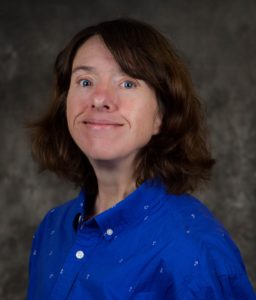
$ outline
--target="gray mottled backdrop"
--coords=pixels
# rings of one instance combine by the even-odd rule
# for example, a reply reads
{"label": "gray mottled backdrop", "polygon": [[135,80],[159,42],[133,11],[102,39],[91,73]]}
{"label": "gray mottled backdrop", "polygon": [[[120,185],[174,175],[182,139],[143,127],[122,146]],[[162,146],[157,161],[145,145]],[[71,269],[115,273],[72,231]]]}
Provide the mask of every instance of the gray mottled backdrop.
{"label": "gray mottled backdrop", "polygon": [[51,70],[56,55],[74,33],[83,27],[98,21],[123,16],[131,16],[154,24],[172,40],[188,64],[198,91],[207,106],[207,117],[214,154],[218,162],[208,189],[200,193],[200,197],[223,223],[230,232],[240,249],[252,282],[256,287],[256,233],[255,229],[256,221],[256,101],[256,0],[224,0],[220,1],[204,0],[174,0],[142,1],[134,0],[54,1],[1,1],[0,14],[0,138],[0,201],[1,214],[0,221],[0,285],[0,299],[18,300],[25,298],[28,259],[32,235],[43,216],[50,208],[73,197],[77,192],[66,182],[61,181],[49,173],[39,174],[30,154],[30,148],[23,125],[25,120],[38,115],[49,101],[52,76]]}

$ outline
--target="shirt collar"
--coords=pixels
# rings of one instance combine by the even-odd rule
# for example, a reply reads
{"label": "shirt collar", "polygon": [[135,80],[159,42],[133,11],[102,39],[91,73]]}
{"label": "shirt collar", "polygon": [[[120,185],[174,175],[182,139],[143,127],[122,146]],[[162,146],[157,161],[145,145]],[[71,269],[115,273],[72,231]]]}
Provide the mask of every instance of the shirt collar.
{"label": "shirt collar", "polygon": [[[105,237],[110,239],[116,236],[125,226],[134,224],[136,222],[140,222],[149,218],[152,211],[157,205],[159,202],[160,198],[166,194],[166,190],[160,180],[154,180],[147,180],[142,184],[134,191],[125,198],[119,202],[114,206],[99,214],[87,221],[83,221],[83,215],[80,221],[82,228],[89,225],[89,227],[97,225],[100,229]],[[84,215],[86,212],[86,200],[87,200],[85,191],[81,191],[79,198],[84,200],[84,202],[79,201],[84,205]]]}

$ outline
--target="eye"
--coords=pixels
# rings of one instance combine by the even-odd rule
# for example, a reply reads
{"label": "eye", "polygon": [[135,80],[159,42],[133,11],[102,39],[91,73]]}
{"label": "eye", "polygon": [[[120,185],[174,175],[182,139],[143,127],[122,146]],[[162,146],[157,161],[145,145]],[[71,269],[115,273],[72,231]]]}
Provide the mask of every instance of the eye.
{"label": "eye", "polygon": [[83,79],[79,81],[79,84],[83,87],[87,87],[92,85],[91,81],[87,79]]}
{"label": "eye", "polygon": [[126,89],[131,89],[137,86],[136,83],[130,80],[127,80],[125,81],[120,85]]}

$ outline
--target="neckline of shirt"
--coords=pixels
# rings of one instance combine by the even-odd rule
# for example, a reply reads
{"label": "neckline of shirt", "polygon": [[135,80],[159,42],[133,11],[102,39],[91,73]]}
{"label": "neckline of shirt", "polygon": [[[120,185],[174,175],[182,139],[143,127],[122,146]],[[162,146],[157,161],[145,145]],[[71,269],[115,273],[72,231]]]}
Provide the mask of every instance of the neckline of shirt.
{"label": "neckline of shirt", "polygon": [[[85,222],[86,207],[86,203],[87,199],[85,190],[82,190],[79,196],[81,204],[83,203],[82,207],[84,208],[80,219],[79,226],[79,230],[83,231],[87,227],[91,228],[97,226],[98,226],[103,235],[107,238],[111,238],[116,237],[120,230],[126,226],[130,226],[137,222],[147,221],[151,214],[152,214],[152,210],[156,207],[161,197],[167,193],[165,188],[163,184],[157,179],[152,180],[148,180],[143,183],[135,190],[130,194],[114,206],[95,216],[86,221]],[[84,200],[81,203],[81,197]]]}

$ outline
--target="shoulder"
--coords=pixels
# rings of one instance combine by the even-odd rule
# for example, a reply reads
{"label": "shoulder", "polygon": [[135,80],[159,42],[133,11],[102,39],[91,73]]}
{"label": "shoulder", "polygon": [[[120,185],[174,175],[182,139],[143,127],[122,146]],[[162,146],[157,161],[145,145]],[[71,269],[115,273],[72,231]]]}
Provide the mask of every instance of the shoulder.
{"label": "shoulder", "polygon": [[47,212],[42,221],[39,227],[48,227],[52,225],[57,226],[65,224],[69,227],[71,222],[72,223],[77,214],[81,213],[83,209],[84,201],[84,196],[83,192],[80,192],[78,196],[66,202],[65,203],[53,208]]}
{"label": "shoulder", "polygon": [[179,230],[185,231],[186,234],[190,234],[196,238],[201,239],[207,239],[210,237],[221,237],[228,232],[221,223],[207,207],[199,200],[193,196],[188,194],[181,195],[167,195],[164,204],[166,212],[169,212],[175,220],[175,222]]}
{"label": "shoulder", "polygon": [[189,263],[190,266],[198,266],[200,262],[205,267],[214,267],[215,270],[219,275],[232,274],[239,272],[243,272],[244,267],[239,250],[227,231],[221,223],[209,210],[201,201],[190,195],[182,195],[178,196],[168,195],[165,200],[164,210],[165,212],[165,223],[172,227],[169,231],[175,231],[175,242],[173,241],[169,242],[170,248],[176,247],[175,255],[176,259],[188,264],[187,260],[192,259]]}
{"label": "shoulder", "polygon": [[38,227],[34,236],[33,241],[34,248],[40,248],[40,245],[43,244],[49,243],[49,237],[58,235],[59,236],[64,233],[69,235],[70,237],[75,234],[74,225],[74,221],[79,214],[82,213],[84,200],[84,195],[81,191],[78,196],[68,201],[63,204],[53,208],[47,212]]}
{"label": "shoulder", "polygon": [[163,209],[166,221],[168,222],[175,223],[176,228],[180,233],[180,234],[184,233],[200,240],[204,239],[208,239],[210,237],[214,237],[218,238],[222,236],[228,232],[221,223],[207,207],[199,200],[193,196],[188,194],[176,195],[166,194],[163,200]]}
{"label": "shoulder", "polygon": [[[188,294],[184,295],[185,289],[192,299],[255,299],[254,293],[248,278],[244,264],[238,248],[223,225],[219,222],[203,203],[191,195],[167,195],[164,200],[165,202],[163,206],[165,229],[161,232],[166,232],[166,236],[174,232],[171,239],[168,240],[168,244],[162,253],[162,259],[168,275],[170,279],[170,288],[175,285],[184,297],[188,297]],[[234,293],[238,295],[234,297]],[[246,297],[239,297],[242,295]]]}

